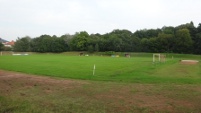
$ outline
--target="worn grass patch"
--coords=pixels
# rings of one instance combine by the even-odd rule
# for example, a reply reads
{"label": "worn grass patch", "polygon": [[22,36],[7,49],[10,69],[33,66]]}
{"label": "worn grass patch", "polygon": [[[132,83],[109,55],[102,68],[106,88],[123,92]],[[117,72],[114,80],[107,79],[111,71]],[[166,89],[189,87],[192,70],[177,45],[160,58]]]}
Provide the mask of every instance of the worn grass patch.
{"label": "worn grass patch", "polygon": [[129,113],[138,113],[145,112],[143,113],[156,112],[164,113],[193,112],[201,112],[201,88],[200,84],[151,84],[112,82],[98,81],[68,80],[56,79],[47,77],[43,77],[11,72],[0,71],[1,74],[0,79],[0,112],[5,113],[19,113],[23,112],[42,113],[97,113],[120,113],[124,112]]}

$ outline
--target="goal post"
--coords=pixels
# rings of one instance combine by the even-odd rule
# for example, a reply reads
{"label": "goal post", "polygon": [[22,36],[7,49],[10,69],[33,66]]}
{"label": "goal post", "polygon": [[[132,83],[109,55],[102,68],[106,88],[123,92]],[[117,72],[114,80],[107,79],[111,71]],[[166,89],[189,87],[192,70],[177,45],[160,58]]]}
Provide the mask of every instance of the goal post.
{"label": "goal post", "polygon": [[158,58],[159,63],[161,59],[160,58],[160,54],[153,54],[153,62],[156,62],[156,57],[158,57]]}
{"label": "goal post", "polygon": [[[157,62],[155,61],[162,62],[166,62],[166,56],[162,54],[153,54],[153,63]],[[157,61],[157,59],[158,59],[158,60]]]}

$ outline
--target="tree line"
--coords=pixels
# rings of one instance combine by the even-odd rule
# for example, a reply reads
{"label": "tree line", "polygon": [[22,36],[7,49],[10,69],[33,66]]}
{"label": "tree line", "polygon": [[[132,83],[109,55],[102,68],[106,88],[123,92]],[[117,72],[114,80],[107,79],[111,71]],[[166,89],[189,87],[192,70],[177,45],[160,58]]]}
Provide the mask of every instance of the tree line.
{"label": "tree line", "polygon": [[48,35],[42,35],[38,37],[32,38],[28,36],[22,37],[17,39],[15,44],[13,48],[14,51],[25,52],[53,52],[57,53],[59,52],[74,51],[103,52],[107,51],[124,52],[149,52],[172,53],[184,53],[197,54],[201,54],[201,22],[196,28],[192,22],[189,23],[183,24],[175,27],[171,26],[165,26],[159,29],[146,29],[138,30],[132,33],[131,31],[127,30],[122,30],[116,29],[109,33],[103,34],[89,34],[85,31],[78,32],[72,35],[68,34],[63,35],[59,37],[55,35],[52,36]]}

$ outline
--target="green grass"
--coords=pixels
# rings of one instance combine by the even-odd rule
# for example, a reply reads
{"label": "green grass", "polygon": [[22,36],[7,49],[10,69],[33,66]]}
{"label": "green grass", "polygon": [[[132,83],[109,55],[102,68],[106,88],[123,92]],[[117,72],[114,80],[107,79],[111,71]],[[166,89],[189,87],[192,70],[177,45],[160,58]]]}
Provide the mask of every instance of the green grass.
{"label": "green grass", "polygon": [[[169,54],[167,54],[167,63],[158,63],[152,64],[152,54],[141,53],[132,53],[132,58],[127,58],[123,57],[115,58],[103,56],[91,56],[87,57],[81,56],[71,56],[64,54],[34,54],[27,56],[0,56],[0,69],[20,72],[39,75],[44,75],[48,76],[66,78],[79,79],[109,81],[133,82],[138,83],[180,83],[197,84],[201,83],[201,69],[200,71],[201,64],[193,65],[181,65],[178,60],[185,59],[192,59],[201,60],[201,56],[193,55]],[[93,77],[93,69],[94,63],[96,66],[95,74]],[[171,57],[174,56],[174,59]]]}
{"label": "green grass", "polygon": [[[151,112],[156,113],[166,113],[177,112],[188,113],[193,112],[197,113],[201,112],[201,63],[194,65],[183,65],[179,63],[179,60],[184,59],[201,60],[201,56],[197,55],[167,54],[167,63],[152,63],[152,54],[148,53],[131,53],[132,57],[128,58],[123,57],[123,53],[117,53],[122,57],[114,58],[107,56],[100,56],[101,53],[97,56],[90,55],[89,57],[81,56],[76,56],[77,53],[49,54],[32,54],[28,56],[14,56],[8,55],[4,56],[0,56],[0,69],[21,72],[30,74],[56,77],[58,79],[52,79],[48,82],[39,81],[34,79],[20,78],[4,77],[0,78],[0,113],[70,113],[138,113],[147,113]],[[67,80],[68,82],[63,83],[62,81],[67,78],[74,79],[83,79],[88,81],[76,80]],[[96,66],[95,76],[92,75],[94,63]],[[173,55],[175,59],[171,59]]]}

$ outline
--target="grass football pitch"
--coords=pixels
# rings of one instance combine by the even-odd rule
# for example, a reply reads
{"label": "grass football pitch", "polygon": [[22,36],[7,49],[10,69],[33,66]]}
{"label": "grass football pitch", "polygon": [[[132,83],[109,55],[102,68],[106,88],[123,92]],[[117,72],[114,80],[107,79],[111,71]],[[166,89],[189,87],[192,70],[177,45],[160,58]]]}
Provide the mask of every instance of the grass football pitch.
{"label": "grass football pitch", "polygon": [[171,54],[167,55],[166,62],[164,63],[158,63],[160,62],[153,63],[152,58],[152,54],[134,55],[129,58],[122,57],[116,58],[105,56],[74,56],[62,54],[35,54],[27,56],[0,56],[0,69],[21,72],[31,74],[42,75],[56,77],[78,79],[90,80],[113,81],[129,82],[140,83],[193,83],[191,84],[197,83],[201,83],[201,77],[200,62],[196,65],[186,65],[180,64],[179,60],[186,59],[201,60],[201,56],[189,55],[183,55]]}
{"label": "grass football pitch", "polygon": [[[201,56],[197,55],[166,54],[166,62],[152,62],[153,55],[149,53],[132,53],[130,58],[126,58],[121,55],[118,58],[114,57],[97,55],[79,56],[75,53],[49,54],[31,54],[27,56],[18,56],[6,55],[0,56],[0,112],[3,113],[201,113],[201,63],[195,64],[184,64],[180,63],[180,60],[201,60]],[[94,66],[95,64],[95,71],[93,76]]]}

